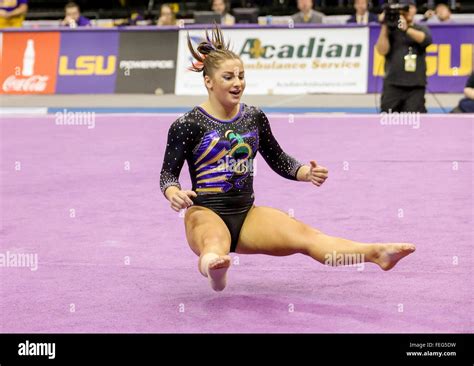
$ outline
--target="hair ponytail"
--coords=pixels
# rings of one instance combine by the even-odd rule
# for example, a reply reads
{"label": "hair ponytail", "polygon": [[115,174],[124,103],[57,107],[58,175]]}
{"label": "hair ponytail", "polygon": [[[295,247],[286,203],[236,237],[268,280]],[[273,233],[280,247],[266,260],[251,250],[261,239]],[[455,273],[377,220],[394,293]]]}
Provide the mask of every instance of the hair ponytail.
{"label": "hair ponytail", "polygon": [[194,60],[189,68],[190,71],[199,72],[203,72],[203,76],[211,74],[219,67],[219,64],[227,59],[241,59],[238,55],[231,51],[229,42],[225,43],[222,32],[219,26],[215,23],[215,28],[211,31],[211,35],[206,29],[206,38],[195,49],[188,32],[187,39],[188,47]]}

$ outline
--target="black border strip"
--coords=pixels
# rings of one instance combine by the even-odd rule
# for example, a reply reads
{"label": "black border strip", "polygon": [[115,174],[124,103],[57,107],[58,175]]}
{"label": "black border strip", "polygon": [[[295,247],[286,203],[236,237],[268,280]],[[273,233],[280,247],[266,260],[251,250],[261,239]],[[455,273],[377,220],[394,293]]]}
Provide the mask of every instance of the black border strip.
{"label": "black border strip", "polygon": [[[80,361],[101,360],[210,360],[214,358],[218,360],[359,360],[371,361],[380,360],[403,361],[403,364],[419,364],[426,361],[430,364],[457,364],[461,361],[472,361],[461,363],[472,365],[474,338],[474,334],[0,334],[0,366],[7,366],[21,361],[22,364],[40,361],[44,363],[55,363],[68,360]],[[19,356],[19,343],[25,343],[28,339],[30,343],[55,343],[55,357],[52,361],[46,356]],[[456,356],[435,356],[431,355],[409,356],[406,352],[456,352]],[[418,348],[413,344],[424,345],[422,349]]]}

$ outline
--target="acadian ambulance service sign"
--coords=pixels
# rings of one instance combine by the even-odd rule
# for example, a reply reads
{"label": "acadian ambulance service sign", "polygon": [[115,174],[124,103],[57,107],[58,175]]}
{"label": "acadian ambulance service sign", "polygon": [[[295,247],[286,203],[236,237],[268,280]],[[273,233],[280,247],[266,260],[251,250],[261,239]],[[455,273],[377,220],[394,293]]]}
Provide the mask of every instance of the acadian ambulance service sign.
{"label": "acadian ambulance service sign", "polygon": [[[232,50],[242,57],[246,73],[246,94],[260,95],[273,94],[330,93],[366,93],[368,74],[368,46],[369,34],[368,27],[339,29],[334,28],[290,29],[224,29],[225,40],[230,40]],[[203,95],[208,94],[204,86],[202,74],[189,71],[192,59],[187,47],[186,38],[188,31],[180,31],[179,40],[176,85],[176,95]],[[195,46],[204,39],[205,30],[188,30],[192,41]]]}

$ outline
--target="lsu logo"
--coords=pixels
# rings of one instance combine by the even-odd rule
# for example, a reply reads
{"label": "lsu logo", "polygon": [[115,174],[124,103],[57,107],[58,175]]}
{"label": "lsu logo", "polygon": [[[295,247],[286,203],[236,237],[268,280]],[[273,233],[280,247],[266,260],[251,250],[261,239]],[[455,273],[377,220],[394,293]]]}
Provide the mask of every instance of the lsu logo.
{"label": "lsu logo", "polygon": [[[85,55],[76,58],[75,63],[71,62],[70,61],[68,56],[61,56],[59,60],[59,75],[64,76],[79,76],[88,75],[107,76],[115,74],[117,57],[112,55],[108,56],[107,59],[103,56]],[[73,63],[73,65],[69,64]]]}
{"label": "lsu logo", "polygon": [[[449,44],[432,44],[426,48],[426,60],[427,70],[426,75],[429,76],[435,75],[443,77],[467,76],[471,74],[473,67],[473,44],[461,44],[459,51],[459,65],[452,65],[452,46]],[[385,58],[378,53],[374,47],[373,72],[373,76],[384,76],[384,66]]]}

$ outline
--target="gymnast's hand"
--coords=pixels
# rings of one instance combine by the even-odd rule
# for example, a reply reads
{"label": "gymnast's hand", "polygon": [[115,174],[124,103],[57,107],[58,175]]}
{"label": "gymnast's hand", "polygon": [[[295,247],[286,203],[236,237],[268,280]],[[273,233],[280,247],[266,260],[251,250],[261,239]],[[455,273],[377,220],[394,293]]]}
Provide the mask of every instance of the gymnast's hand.
{"label": "gymnast's hand", "polygon": [[187,208],[193,205],[193,203],[190,197],[197,197],[197,195],[194,191],[190,190],[180,190],[179,188],[171,186],[166,191],[166,196],[171,203],[171,207],[174,211],[178,212],[182,209]]}
{"label": "gymnast's hand", "polygon": [[319,187],[323,184],[328,177],[328,169],[322,166],[318,165],[317,165],[316,161],[310,161],[310,166],[308,171],[306,174],[305,180]]}

